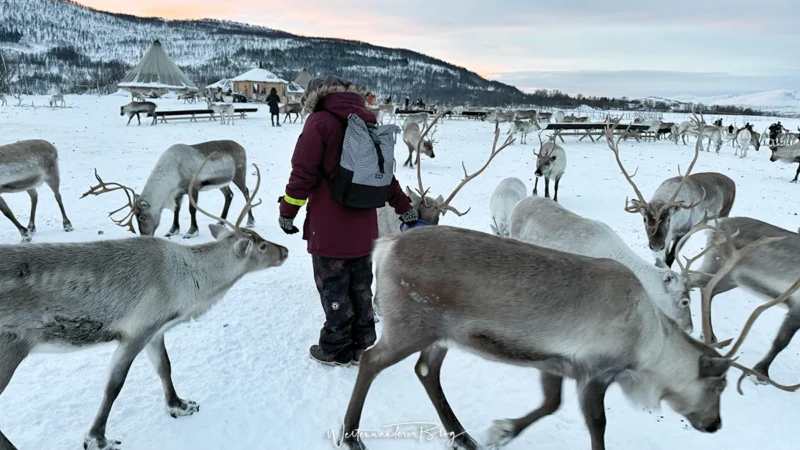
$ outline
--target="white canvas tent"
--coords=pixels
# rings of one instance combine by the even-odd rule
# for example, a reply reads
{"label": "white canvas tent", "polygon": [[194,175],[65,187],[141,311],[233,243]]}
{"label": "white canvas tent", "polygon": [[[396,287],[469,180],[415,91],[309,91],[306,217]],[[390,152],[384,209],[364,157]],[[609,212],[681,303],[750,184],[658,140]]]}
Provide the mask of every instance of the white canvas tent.
{"label": "white canvas tent", "polygon": [[117,86],[122,89],[139,91],[148,89],[157,90],[199,90],[196,86],[167,55],[159,41],[155,40],[153,44],[143,58],[125,77]]}
{"label": "white canvas tent", "polygon": [[312,78],[311,74],[309,73],[307,69],[304,68],[298,75],[294,81],[297,84],[304,89],[307,88],[309,82]]}

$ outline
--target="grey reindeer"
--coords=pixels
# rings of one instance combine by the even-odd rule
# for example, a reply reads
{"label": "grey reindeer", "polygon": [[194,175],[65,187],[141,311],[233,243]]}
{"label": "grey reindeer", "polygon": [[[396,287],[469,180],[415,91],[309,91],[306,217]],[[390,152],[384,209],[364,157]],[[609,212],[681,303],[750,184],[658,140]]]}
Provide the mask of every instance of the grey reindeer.
{"label": "grey reindeer", "polygon": [[22,242],[31,242],[32,234],[36,231],[35,217],[38,201],[37,188],[46,183],[53,192],[63,219],[63,229],[68,232],[73,230],[72,225],[66,214],[60,193],[60,175],[57,150],[52,143],[42,140],[25,140],[14,143],[0,146],[0,194],[27,192],[31,199],[31,212],[27,228],[19,223],[4,200],[0,196],[0,210],[16,227],[22,236]]}
{"label": "grey reindeer", "polygon": [[556,250],[598,258],[608,258],[622,263],[634,273],[656,305],[681,328],[690,334],[693,330],[690,302],[690,281],[688,276],[671,270],[663,261],[657,260],[655,264],[646,262],[641,258],[605,223],[580,216],[549,199],[538,197],[529,197],[520,201],[514,209],[510,219],[511,237],[520,241]]}
{"label": "grey reindeer", "polygon": [[[721,428],[720,396],[726,385],[726,374],[731,365],[749,374],[753,372],[685,333],[654,304],[635,275],[624,265],[616,261],[571,254],[471,230],[440,226],[416,228],[400,234],[377,239],[373,254],[378,295],[376,299],[384,313],[382,337],[361,357],[358,374],[344,420],[340,446],[350,450],[366,450],[358,432],[365,399],[373,381],[381,371],[420,351],[415,370],[456,449],[477,450],[480,446],[464,429],[446,399],[440,381],[440,371],[449,346],[457,346],[494,361],[540,369],[544,401],[540,407],[521,418],[496,421],[491,430],[491,449],[507,444],[536,421],[560,409],[564,377],[577,380],[580,405],[591,439],[591,450],[604,450],[606,419],[604,399],[608,386],[617,382],[630,399],[655,408],[663,399],[698,431],[713,433]],[[771,384],[792,392],[800,387]]]}
{"label": "grey reindeer", "polygon": [[[128,228],[132,233],[136,233],[133,223],[135,218],[141,235],[153,235],[160,223],[162,211],[166,209],[174,212],[172,225],[166,236],[171,237],[180,233],[179,214],[183,196],[187,195],[195,200],[189,207],[191,226],[183,238],[193,238],[199,235],[194,204],[198,199],[199,191],[215,189],[219,189],[225,197],[221,218],[226,219],[234,195],[229,185],[232,181],[247,199],[249,193],[246,183],[247,158],[245,149],[238,143],[228,140],[220,140],[191,145],[177,144],[170,147],[162,154],[152,170],[140,194],[136,194],[131,188],[125,188],[128,198],[128,203],[111,214],[118,212],[125,208],[130,207],[128,214],[120,220],[111,219],[119,225]],[[120,189],[108,189],[106,183],[94,172],[99,183],[83,194],[81,198],[91,195],[95,196]],[[210,155],[214,155],[200,175],[195,191],[189,189],[192,177]],[[253,227],[255,222],[252,211],[248,209],[248,228]]]}
{"label": "grey reindeer", "polygon": [[[661,259],[669,268],[674,264],[677,242],[696,225],[704,221],[729,216],[737,193],[734,181],[725,175],[715,172],[691,173],[702,148],[702,134],[698,135],[694,156],[685,174],[665,180],[656,190],[648,202],[633,180],[636,171],[631,175],[625,169],[619,154],[619,138],[613,139],[613,127],[607,127],[606,132],[607,142],[623,175],[633,189],[637,198],[629,201],[626,197],[625,212],[642,214],[650,249],[656,259]],[[699,129],[703,119],[694,117]]]}
{"label": "grey reindeer", "polygon": [[771,145],[770,148],[771,152],[770,161],[775,162],[779,161],[786,164],[798,163],[797,171],[794,177],[791,181],[791,183],[796,183],[800,174],[800,142],[787,146],[781,146]]}
{"label": "grey reindeer", "polygon": [[540,150],[537,154],[534,150],[534,155],[537,157],[533,195],[538,195],[538,181],[540,177],[544,177],[545,191],[545,197],[549,199],[549,184],[551,179],[555,181],[553,201],[557,201],[559,183],[565,171],[567,165],[566,154],[565,150],[555,142],[556,134],[551,135],[547,143],[542,142],[541,135],[539,131]]}
{"label": "grey reindeer", "polygon": [[[704,323],[703,332],[707,342],[718,342],[711,323],[711,303],[715,296],[738,287],[764,298],[776,298],[800,278],[800,235],[796,233],[753,218],[743,217],[730,217],[717,220],[715,226],[698,226],[695,230],[710,229],[706,241],[708,252],[704,254],[702,265],[698,271],[690,271],[692,259],[683,268],[691,278],[691,284],[702,289]],[[776,356],[787,347],[800,326],[800,292],[792,292],[786,300],[787,313],[768,353],[752,368],[761,375],[756,376],[757,381],[769,376],[769,369]],[[760,240],[765,243],[746,253],[745,249],[754,247]]]}
{"label": "grey reindeer", "polygon": [[[413,160],[415,153],[418,155],[422,152],[431,158],[435,158],[434,144],[438,143],[434,139],[435,129],[430,134],[429,138],[425,139],[418,123],[407,120],[404,125],[402,137],[404,142],[408,148],[409,156],[402,166],[413,168],[414,166]],[[432,127],[424,126],[427,131]],[[416,159],[419,161],[419,157]]]}
{"label": "grey reindeer", "polygon": [[[469,209],[462,213],[450,204],[464,186],[483,172],[497,155],[514,141],[513,136],[508,136],[503,144],[499,147],[497,146],[500,135],[499,125],[495,125],[494,143],[488,158],[482,167],[472,174],[468,174],[463,161],[464,178],[456,187],[446,199],[440,195],[435,199],[428,196],[429,189],[423,187],[421,171],[421,155],[417,153],[416,163],[418,187],[416,194],[407,186],[405,191],[412,201],[412,206],[416,211],[420,220],[424,221],[431,225],[438,225],[441,216],[450,211],[460,217],[468,213]],[[379,237],[400,232],[399,227],[399,215],[388,205],[378,209],[378,219]],[[441,115],[437,115],[412,144],[417,145],[423,141],[430,130],[434,128]]]}
{"label": "grey reindeer", "polygon": [[157,125],[157,117],[155,113],[157,106],[154,102],[144,101],[146,102],[133,101],[128,104],[120,107],[120,116],[128,115],[129,119],[125,126],[129,125],[133,117],[136,116],[139,125],[141,125],[140,114],[145,113],[147,117],[153,117],[152,125]]}
{"label": "grey reindeer", "polygon": [[[188,416],[200,411],[197,403],[179,397],[174,388],[169,357],[165,346],[164,333],[179,324],[199,317],[225,296],[226,292],[246,274],[281,265],[288,257],[288,249],[261,238],[256,232],[239,226],[259,189],[260,177],[258,173],[258,183],[234,225],[195,206],[201,213],[230,225],[231,231],[216,223],[209,226],[215,241],[195,246],[186,246],[153,237],[136,237],[127,239],[79,243],[0,246],[0,287],[4,293],[0,301],[0,392],[5,389],[18,365],[31,353],[52,350],[75,350],[102,343],[118,342],[100,408],[84,440],[86,450],[120,450],[120,442],[106,437],[106,428],[110,411],[122,388],[132,363],[141,350],[145,350],[161,380],[168,414],[173,417]],[[16,449],[0,431],[0,448],[7,450]],[[190,183],[193,187],[200,181],[196,179]]]}

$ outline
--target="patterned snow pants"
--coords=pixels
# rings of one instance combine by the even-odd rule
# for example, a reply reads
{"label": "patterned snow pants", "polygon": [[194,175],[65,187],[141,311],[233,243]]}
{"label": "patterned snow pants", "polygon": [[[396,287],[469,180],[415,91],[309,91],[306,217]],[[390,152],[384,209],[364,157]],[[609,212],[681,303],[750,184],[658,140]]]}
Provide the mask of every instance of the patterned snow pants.
{"label": "patterned snow pants", "polygon": [[354,350],[367,348],[374,344],[376,337],[371,286],[373,278],[370,256],[352,259],[337,259],[312,255],[313,268],[316,284],[327,320],[321,330],[319,344],[323,351],[341,361],[345,361],[351,358]]}

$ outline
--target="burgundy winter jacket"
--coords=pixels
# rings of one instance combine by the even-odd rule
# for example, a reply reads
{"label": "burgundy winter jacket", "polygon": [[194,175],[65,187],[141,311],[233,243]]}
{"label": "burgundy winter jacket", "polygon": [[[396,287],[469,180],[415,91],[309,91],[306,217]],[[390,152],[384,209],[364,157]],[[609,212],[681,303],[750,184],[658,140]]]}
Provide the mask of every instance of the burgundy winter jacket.
{"label": "burgundy winter jacket", "polygon": [[[308,242],[307,249],[310,254],[332,258],[347,259],[363,257],[371,253],[374,241],[378,236],[377,210],[351,208],[334,201],[326,180],[339,165],[344,137],[344,125],[330,113],[321,110],[328,109],[345,118],[354,113],[366,122],[376,123],[376,116],[366,108],[364,96],[356,91],[346,91],[341,86],[329,87],[323,86],[312,93],[306,101],[306,109],[313,112],[307,119],[292,156],[292,172],[285,191],[286,196],[280,198],[280,215],[293,218],[307,199],[307,216],[303,226],[303,238]],[[407,211],[411,206],[410,200],[402,190],[397,180],[393,178],[388,202],[399,215]]]}

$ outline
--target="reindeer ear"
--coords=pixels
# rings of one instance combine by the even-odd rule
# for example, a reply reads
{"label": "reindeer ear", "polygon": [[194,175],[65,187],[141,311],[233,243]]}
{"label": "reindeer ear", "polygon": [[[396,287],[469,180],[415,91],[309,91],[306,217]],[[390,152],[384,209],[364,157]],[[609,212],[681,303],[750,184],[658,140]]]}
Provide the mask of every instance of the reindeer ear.
{"label": "reindeer ear", "polygon": [[435,200],[438,204],[442,204],[444,201],[444,199],[442,195],[439,195]]}
{"label": "reindeer ear", "polygon": [[699,363],[699,378],[716,378],[724,376],[733,362],[731,359],[718,356],[712,356],[703,354],[700,358]]}
{"label": "reindeer ear", "polygon": [[253,246],[252,242],[248,239],[239,239],[234,245],[233,249],[235,254],[238,258],[242,259],[249,255],[251,251]]}
{"label": "reindeer ear", "polygon": [[556,155],[552,155],[551,157],[551,161],[555,161],[556,159]]}
{"label": "reindeer ear", "polygon": [[220,239],[221,236],[223,236],[228,233],[228,230],[223,225],[215,224],[209,224],[209,229],[212,235],[215,239]]}
{"label": "reindeer ear", "polygon": [[406,193],[408,196],[412,201],[412,203],[416,203],[421,201],[421,197],[407,187],[406,189]]}
{"label": "reindeer ear", "polygon": [[634,207],[639,207],[640,203],[637,199],[632,199],[630,200],[629,201],[629,206]]}

